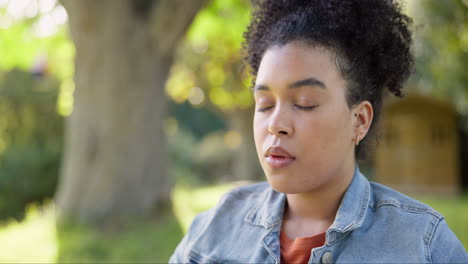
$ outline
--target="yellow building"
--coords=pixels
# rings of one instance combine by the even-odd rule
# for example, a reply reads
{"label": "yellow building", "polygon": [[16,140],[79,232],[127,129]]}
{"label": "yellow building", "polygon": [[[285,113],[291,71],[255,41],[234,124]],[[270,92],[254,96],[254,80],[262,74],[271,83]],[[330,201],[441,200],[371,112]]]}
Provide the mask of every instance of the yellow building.
{"label": "yellow building", "polygon": [[380,137],[380,142],[377,146],[375,156],[375,181],[382,183],[405,193],[418,194],[437,194],[454,195],[460,193],[459,140],[457,126],[457,115],[454,107],[450,104],[430,97],[412,94],[400,99],[394,100],[384,105],[379,131]]}

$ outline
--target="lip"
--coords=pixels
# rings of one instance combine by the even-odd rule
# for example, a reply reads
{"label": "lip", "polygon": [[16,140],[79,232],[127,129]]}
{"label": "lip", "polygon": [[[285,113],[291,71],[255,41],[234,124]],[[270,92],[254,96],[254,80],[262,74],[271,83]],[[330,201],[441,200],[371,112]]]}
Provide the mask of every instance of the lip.
{"label": "lip", "polygon": [[276,146],[270,146],[265,153],[266,161],[267,165],[274,169],[288,167],[295,159],[296,158],[292,155],[286,150],[280,147]]}

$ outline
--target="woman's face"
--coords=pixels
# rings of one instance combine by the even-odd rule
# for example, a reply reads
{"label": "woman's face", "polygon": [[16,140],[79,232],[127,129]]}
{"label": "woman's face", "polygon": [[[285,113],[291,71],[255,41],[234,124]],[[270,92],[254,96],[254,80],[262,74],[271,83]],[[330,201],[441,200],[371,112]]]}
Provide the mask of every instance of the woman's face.
{"label": "woman's face", "polygon": [[327,186],[348,181],[354,172],[354,149],[357,121],[353,111],[348,107],[345,97],[345,81],[337,70],[333,54],[321,46],[313,47],[297,41],[281,46],[275,46],[267,50],[260,64],[254,90],[255,106],[254,125],[254,133],[256,148],[261,165],[271,186],[277,191],[291,194],[296,193],[311,192],[323,189]]}

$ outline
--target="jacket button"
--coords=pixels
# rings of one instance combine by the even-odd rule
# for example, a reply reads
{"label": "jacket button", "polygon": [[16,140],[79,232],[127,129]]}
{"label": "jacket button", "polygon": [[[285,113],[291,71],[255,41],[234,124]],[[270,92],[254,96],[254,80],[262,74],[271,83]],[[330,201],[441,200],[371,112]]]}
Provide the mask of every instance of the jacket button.
{"label": "jacket button", "polygon": [[332,263],[333,259],[333,256],[331,252],[326,252],[322,255],[321,262],[324,264],[328,264]]}

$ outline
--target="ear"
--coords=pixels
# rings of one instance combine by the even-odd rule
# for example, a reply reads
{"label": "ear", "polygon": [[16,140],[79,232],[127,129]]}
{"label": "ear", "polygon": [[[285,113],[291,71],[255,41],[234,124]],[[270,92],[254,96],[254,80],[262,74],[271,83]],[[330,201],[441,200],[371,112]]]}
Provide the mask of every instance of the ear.
{"label": "ear", "polygon": [[372,123],[373,119],[373,109],[372,104],[368,101],[363,101],[357,105],[352,108],[352,117],[354,129],[353,140],[356,144],[363,140],[367,134]]}

